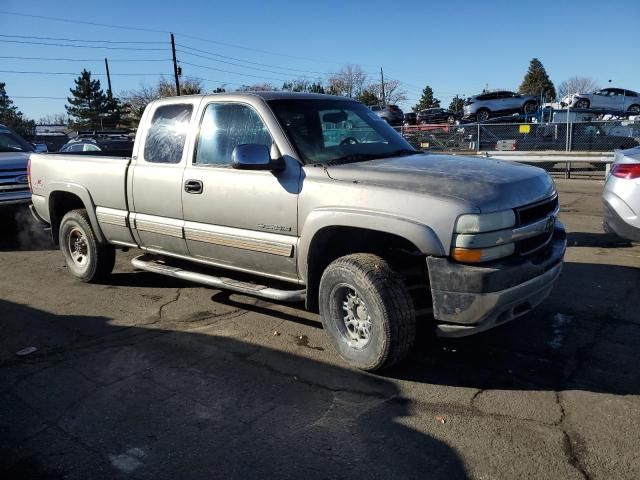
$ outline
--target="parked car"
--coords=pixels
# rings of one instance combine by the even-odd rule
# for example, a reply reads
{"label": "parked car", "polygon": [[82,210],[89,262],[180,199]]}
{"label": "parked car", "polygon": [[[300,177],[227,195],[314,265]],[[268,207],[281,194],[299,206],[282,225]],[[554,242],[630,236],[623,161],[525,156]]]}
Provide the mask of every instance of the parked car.
{"label": "parked car", "polygon": [[403,118],[403,125],[415,125],[417,122],[417,114],[414,112],[410,112],[408,113],[404,113]]}
{"label": "parked car", "polygon": [[626,151],[617,151],[603,190],[603,199],[604,213],[603,226],[606,232],[613,232],[625,239],[640,242],[640,146]]}
{"label": "parked car", "polygon": [[308,309],[318,310],[325,330],[341,357],[354,367],[372,371],[397,363],[413,349],[418,322],[443,336],[460,337],[490,329],[529,312],[548,296],[561,272],[566,241],[563,227],[555,221],[560,207],[554,182],[544,170],[524,165],[471,157],[425,154],[412,148],[394,129],[375,118],[367,107],[349,98],[286,92],[233,93],[166,98],[150,102],[142,118],[131,159],[95,156],[88,160],[70,155],[33,155],[31,161],[33,203],[37,217],[47,224],[59,244],[69,273],[83,281],[106,281],[115,263],[115,248],[140,248],[145,253],[132,260],[135,268],[279,301],[305,301]]}
{"label": "parked car", "polygon": [[473,96],[466,100],[463,108],[464,112],[464,117],[477,119],[479,121],[484,121],[497,114],[502,115],[509,113],[523,113],[530,114],[535,112],[538,108],[539,99],[535,96],[529,95],[523,95],[509,91],[496,91]]}
{"label": "parked car", "polygon": [[94,154],[100,151],[102,155],[117,156],[131,156],[134,143],[132,139],[124,135],[98,135],[94,136],[80,136],[70,140],[60,148],[59,153],[74,153],[79,154],[83,153]]}
{"label": "parked car", "polygon": [[404,116],[403,111],[396,105],[386,105],[384,106],[374,106],[370,107],[372,111],[376,112],[381,118],[389,124],[393,126],[403,125]]}
{"label": "parked car", "polygon": [[453,112],[450,111],[443,108],[428,108],[420,111],[417,116],[417,124],[434,124],[443,123],[454,124],[458,116]]}
{"label": "parked car", "polygon": [[28,184],[28,172],[27,167],[29,155],[34,151],[34,147],[29,143],[13,131],[4,125],[0,125],[0,210],[5,211],[23,207],[29,204],[31,200],[31,195]]}
{"label": "parked car", "polygon": [[634,91],[618,88],[606,88],[590,93],[575,93],[564,97],[561,101],[561,105],[579,109],[587,109],[608,110],[636,114],[640,113],[640,94]]}

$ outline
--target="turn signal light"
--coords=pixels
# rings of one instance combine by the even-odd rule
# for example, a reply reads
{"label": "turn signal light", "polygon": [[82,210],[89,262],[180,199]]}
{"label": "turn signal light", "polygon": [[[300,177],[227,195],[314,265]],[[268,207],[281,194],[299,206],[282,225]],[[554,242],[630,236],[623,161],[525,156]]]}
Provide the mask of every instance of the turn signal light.
{"label": "turn signal light", "polygon": [[479,249],[454,248],[452,254],[455,261],[466,263],[476,263],[482,261],[482,251]]}
{"label": "turn signal light", "polygon": [[611,175],[620,178],[629,179],[633,179],[640,178],[640,164],[631,163],[633,164],[616,164],[612,166],[611,171]]}

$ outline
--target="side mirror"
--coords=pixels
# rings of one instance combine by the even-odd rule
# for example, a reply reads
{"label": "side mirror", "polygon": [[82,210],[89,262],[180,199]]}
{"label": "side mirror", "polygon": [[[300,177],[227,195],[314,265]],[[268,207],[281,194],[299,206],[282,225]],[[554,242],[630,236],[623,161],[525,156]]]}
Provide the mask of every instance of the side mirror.
{"label": "side mirror", "polygon": [[236,169],[247,170],[262,170],[277,171],[284,169],[284,162],[280,157],[276,160],[271,160],[270,149],[267,145],[253,144],[242,144],[235,147],[232,153],[232,167]]}
{"label": "side mirror", "polygon": [[33,144],[35,153],[46,153],[48,152],[48,148],[46,144],[42,143],[37,143],[39,144]]}

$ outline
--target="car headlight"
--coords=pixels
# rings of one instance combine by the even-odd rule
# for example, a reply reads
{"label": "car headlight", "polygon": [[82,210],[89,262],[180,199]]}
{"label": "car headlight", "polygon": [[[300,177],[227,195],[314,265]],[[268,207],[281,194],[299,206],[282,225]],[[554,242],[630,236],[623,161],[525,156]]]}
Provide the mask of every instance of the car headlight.
{"label": "car headlight", "polygon": [[513,210],[504,210],[504,211],[482,214],[468,214],[460,215],[456,221],[455,228],[455,233],[475,233],[488,232],[513,227],[515,224],[515,214]]}
{"label": "car headlight", "polygon": [[485,214],[466,214],[459,216],[456,222],[451,251],[451,255],[454,260],[467,263],[474,263],[485,262],[512,255],[516,249],[512,239],[512,229],[515,225],[516,219],[513,209]]}

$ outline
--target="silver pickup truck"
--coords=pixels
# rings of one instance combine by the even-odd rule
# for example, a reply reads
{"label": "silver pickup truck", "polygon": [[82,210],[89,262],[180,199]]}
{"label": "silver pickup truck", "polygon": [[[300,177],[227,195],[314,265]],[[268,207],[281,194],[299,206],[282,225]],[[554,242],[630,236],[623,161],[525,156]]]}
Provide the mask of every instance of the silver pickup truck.
{"label": "silver pickup truck", "polygon": [[554,183],[546,172],[534,167],[479,158],[426,154],[415,150],[374,112],[352,99],[322,95],[267,92],[174,97],[151,102],[142,117],[131,158],[32,155],[30,164],[33,213],[49,226],[64,255],[69,272],[84,281],[104,281],[114,266],[115,249],[140,248],[143,254],[132,261],[135,268],[280,301],[305,302],[308,309],[319,311],[323,325],[340,355],[351,365],[368,371],[387,367],[403,359],[413,346],[418,322],[427,322],[442,336],[463,336],[486,330],[529,312],[549,294],[560,273],[566,244],[564,229],[557,220],[558,200]]}

